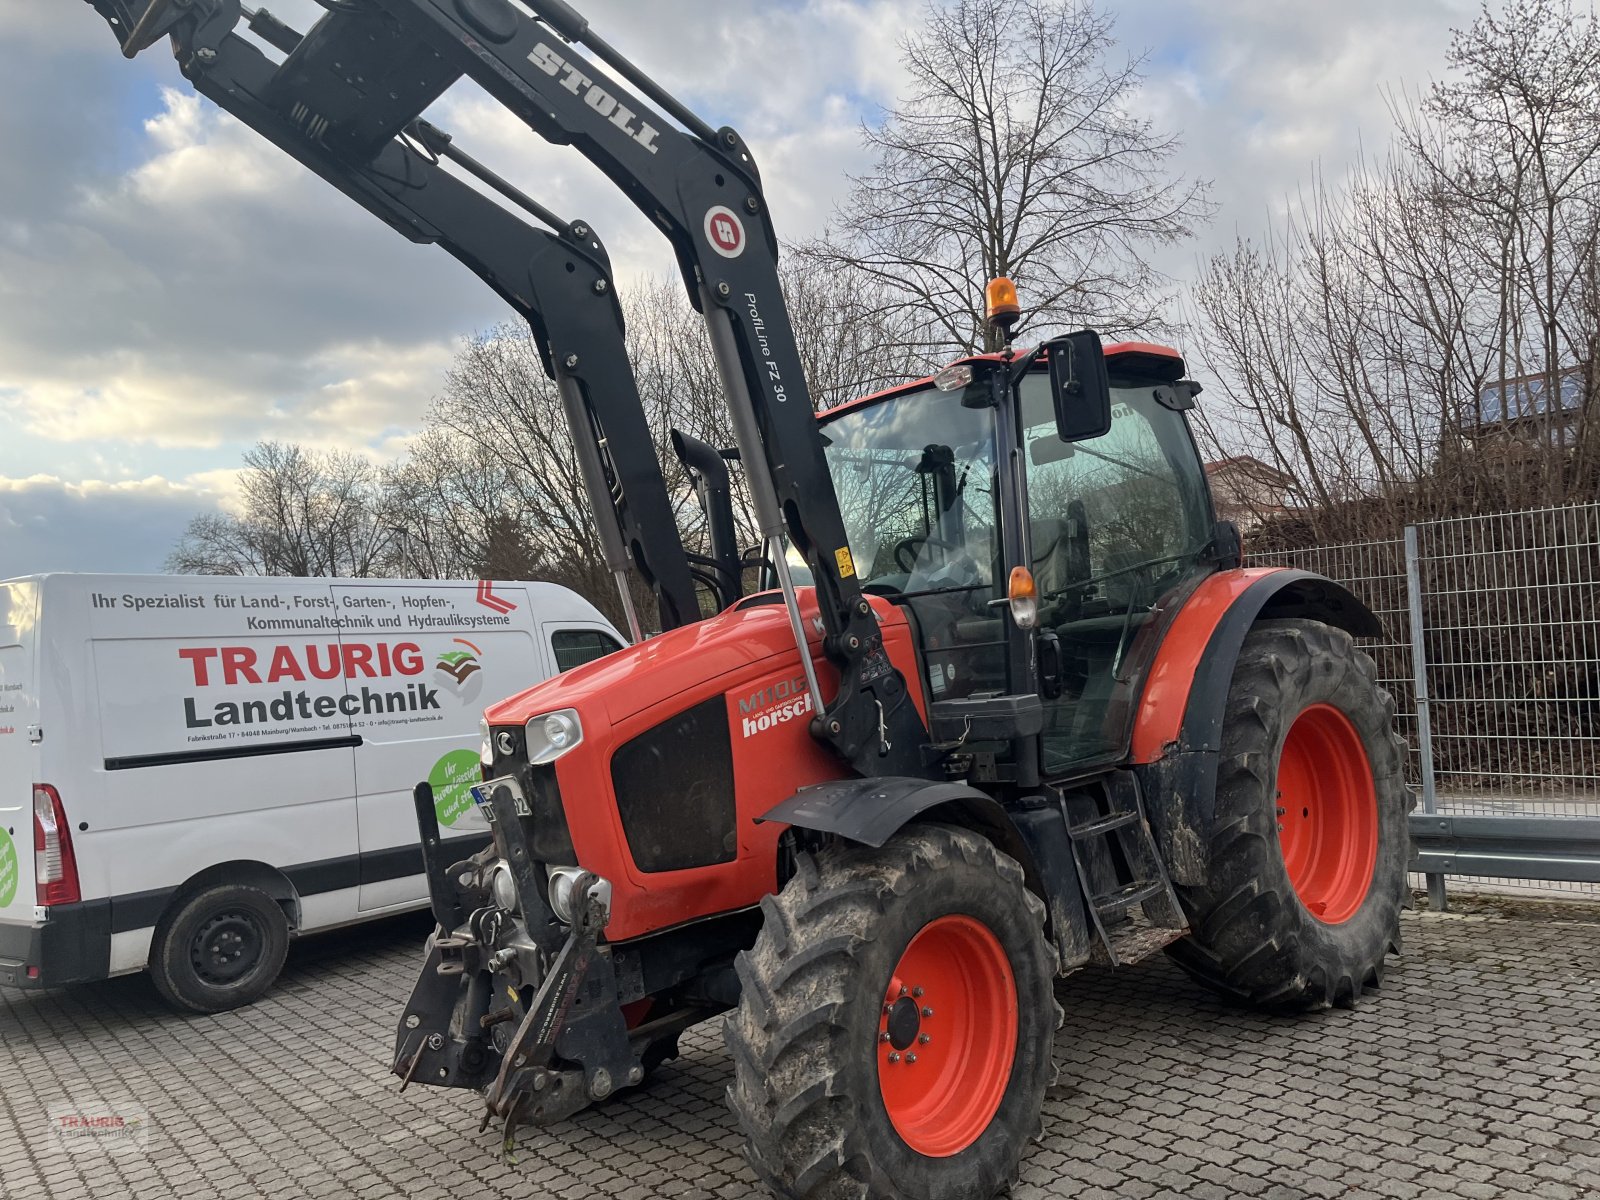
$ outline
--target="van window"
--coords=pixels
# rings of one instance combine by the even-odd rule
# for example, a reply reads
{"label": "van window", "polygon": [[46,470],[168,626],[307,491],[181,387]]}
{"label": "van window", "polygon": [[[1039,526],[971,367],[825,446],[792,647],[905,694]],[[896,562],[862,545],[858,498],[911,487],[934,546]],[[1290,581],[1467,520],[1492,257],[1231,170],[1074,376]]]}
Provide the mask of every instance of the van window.
{"label": "van window", "polygon": [[558,630],[552,634],[551,640],[558,672],[563,672],[602,657],[622,648],[619,642],[603,631],[591,629]]}

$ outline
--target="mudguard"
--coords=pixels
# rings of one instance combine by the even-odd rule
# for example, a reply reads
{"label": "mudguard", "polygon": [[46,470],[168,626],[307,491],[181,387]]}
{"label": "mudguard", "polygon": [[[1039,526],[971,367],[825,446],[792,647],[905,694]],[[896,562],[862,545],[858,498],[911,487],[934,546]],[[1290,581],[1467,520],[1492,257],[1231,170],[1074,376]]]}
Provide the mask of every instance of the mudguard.
{"label": "mudguard", "polygon": [[1090,933],[1061,805],[1042,797],[1025,808],[1010,812],[990,795],[965,784],[901,777],[872,779],[851,778],[808,786],[766,813],[760,820],[785,822],[791,826],[834,835],[879,849],[907,823],[928,812],[975,830],[1022,865],[1027,886],[1046,902],[1050,933],[1060,956],[1060,973],[1065,974],[1089,958]]}
{"label": "mudguard", "polygon": [[911,776],[834,780],[804,787],[757,819],[762,822],[775,821],[818,832],[833,834],[879,849],[901,828],[923,812],[949,804],[985,826],[1010,827],[1004,809],[994,797],[962,783],[929,781]]}
{"label": "mudguard", "polygon": [[1239,653],[1252,626],[1259,620],[1294,618],[1318,620],[1358,637],[1382,636],[1385,628],[1375,614],[1346,587],[1314,573],[1280,568],[1223,571],[1206,580],[1191,595],[1169,629],[1147,677],[1131,744],[1131,759],[1142,786],[1149,820],[1172,881],[1197,886],[1207,878],[1206,847],[1215,809],[1215,788],[1226,700]]}

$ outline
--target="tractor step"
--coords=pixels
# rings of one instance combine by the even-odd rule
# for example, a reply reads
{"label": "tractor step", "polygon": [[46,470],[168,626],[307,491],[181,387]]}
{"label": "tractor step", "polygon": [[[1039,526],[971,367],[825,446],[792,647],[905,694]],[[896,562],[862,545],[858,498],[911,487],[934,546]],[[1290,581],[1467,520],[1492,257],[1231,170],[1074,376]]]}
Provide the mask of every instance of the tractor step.
{"label": "tractor step", "polygon": [[1069,835],[1075,840],[1091,837],[1101,836],[1114,830],[1136,824],[1142,819],[1138,811],[1114,812],[1113,814],[1069,828]]}
{"label": "tractor step", "polygon": [[1105,780],[1103,790],[1065,794],[1062,803],[1077,872],[1100,943],[1094,949],[1094,958],[1114,966],[1136,962],[1187,933],[1187,925],[1146,819],[1137,780],[1130,772],[1116,772]]}
{"label": "tractor step", "polygon": [[1134,917],[1106,929],[1107,940],[1092,945],[1090,960],[1096,964],[1114,966],[1131,964],[1146,958],[1187,934],[1188,930],[1152,925],[1141,917]]}
{"label": "tractor step", "polygon": [[1161,896],[1168,885],[1164,879],[1138,880],[1113,891],[1093,896],[1090,902],[1095,912],[1103,918],[1122,913],[1151,899]]}

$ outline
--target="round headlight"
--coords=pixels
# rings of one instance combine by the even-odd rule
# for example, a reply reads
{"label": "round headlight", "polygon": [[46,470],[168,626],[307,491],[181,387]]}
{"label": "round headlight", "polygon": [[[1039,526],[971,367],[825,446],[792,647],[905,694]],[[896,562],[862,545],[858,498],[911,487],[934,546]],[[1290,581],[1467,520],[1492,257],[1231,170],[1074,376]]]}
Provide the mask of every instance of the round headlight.
{"label": "round headlight", "polygon": [[544,735],[551,748],[558,750],[565,749],[571,745],[577,732],[575,723],[563,714],[554,714],[544,718]]}
{"label": "round headlight", "polygon": [[502,862],[496,866],[492,874],[491,889],[496,904],[499,908],[508,912],[517,912],[519,901],[515,884],[508,866]]}

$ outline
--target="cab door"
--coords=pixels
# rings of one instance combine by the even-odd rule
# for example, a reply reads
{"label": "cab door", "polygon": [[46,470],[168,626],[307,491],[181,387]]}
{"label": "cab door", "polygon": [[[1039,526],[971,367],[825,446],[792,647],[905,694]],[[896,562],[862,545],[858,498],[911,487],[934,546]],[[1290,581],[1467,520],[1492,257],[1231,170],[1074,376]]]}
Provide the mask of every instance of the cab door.
{"label": "cab door", "polygon": [[1157,638],[1159,618],[1214,567],[1211,549],[1213,518],[1201,463],[1182,413],[1161,402],[1153,382],[1113,377],[1111,428],[1100,438],[1067,444],[1058,437],[1046,377],[1035,373],[1022,385],[1022,431],[1026,460],[1031,566],[1040,594],[1040,635],[1056,639],[1060,668],[1057,685],[1044,695],[1043,768],[1047,778],[1123,755],[1139,688]]}

